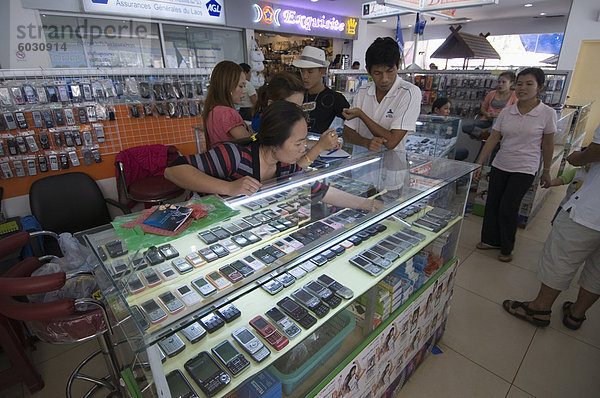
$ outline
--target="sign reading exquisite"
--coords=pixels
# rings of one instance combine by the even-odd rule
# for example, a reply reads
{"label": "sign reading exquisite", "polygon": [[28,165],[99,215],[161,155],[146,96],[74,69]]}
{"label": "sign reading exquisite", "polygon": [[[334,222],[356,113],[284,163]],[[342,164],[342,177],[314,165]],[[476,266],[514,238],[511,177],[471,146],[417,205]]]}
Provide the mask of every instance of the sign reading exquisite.
{"label": "sign reading exquisite", "polygon": [[343,17],[305,10],[294,9],[286,7],[277,7],[273,5],[265,5],[253,4],[253,16],[252,23],[264,26],[270,26],[272,29],[285,28],[318,34],[326,32],[338,32],[345,36],[354,36],[357,34],[358,22],[357,18],[349,17]]}

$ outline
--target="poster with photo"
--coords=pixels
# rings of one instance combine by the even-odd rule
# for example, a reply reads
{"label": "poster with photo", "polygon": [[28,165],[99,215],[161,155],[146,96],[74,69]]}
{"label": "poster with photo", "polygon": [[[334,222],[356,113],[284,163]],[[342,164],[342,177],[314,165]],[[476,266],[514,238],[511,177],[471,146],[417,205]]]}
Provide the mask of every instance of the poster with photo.
{"label": "poster with photo", "polygon": [[361,398],[393,396],[394,391],[400,388],[412,373],[443,334],[443,326],[450,308],[449,301],[451,297],[458,262],[456,262],[418,297],[380,333],[335,377],[315,396],[319,398]]}

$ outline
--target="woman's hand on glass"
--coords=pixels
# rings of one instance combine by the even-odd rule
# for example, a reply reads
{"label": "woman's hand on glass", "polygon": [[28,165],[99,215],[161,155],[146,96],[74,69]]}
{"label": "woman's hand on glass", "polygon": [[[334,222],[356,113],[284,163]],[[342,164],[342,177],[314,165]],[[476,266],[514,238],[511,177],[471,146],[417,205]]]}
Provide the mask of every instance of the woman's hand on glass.
{"label": "woman's hand on glass", "polygon": [[338,139],[338,136],[334,129],[330,129],[323,132],[317,144],[320,147],[321,151],[331,151],[339,149],[341,147],[341,143]]}
{"label": "woman's hand on glass", "polygon": [[227,195],[231,196],[235,196],[244,195],[249,196],[257,192],[261,188],[261,183],[255,179],[249,176],[245,176],[237,180],[229,182],[224,182],[227,186]]}

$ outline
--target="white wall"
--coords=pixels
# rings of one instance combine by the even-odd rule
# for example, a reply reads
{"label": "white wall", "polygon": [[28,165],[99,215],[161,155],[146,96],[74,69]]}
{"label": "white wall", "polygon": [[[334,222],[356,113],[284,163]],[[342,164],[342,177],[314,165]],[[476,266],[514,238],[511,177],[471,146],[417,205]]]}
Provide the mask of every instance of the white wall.
{"label": "white wall", "polygon": [[352,58],[350,65],[355,61],[359,61],[362,69],[365,65],[365,55],[368,48],[374,40],[380,37],[390,37],[395,38],[395,29],[386,28],[375,24],[367,24],[367,20],[359,20],[359,28],[358,39],[353,41],[352,54]]}
{"label": "white wall", "polygon": [[573,0],[569,17],[565,33],[565,37],[559,58],[558,69],[565,70],[573,70],[576,62],[581,40],[600,40],[600,24],[599,20],[600,8],[600,2],[597,0]]}

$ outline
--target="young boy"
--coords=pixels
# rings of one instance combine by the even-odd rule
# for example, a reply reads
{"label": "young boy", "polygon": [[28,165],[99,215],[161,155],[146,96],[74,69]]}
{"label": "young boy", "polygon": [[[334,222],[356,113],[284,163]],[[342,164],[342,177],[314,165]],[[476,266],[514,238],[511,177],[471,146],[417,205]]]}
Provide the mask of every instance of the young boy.
{"label": "young boy", "polygon": [[305,46],[299,59],[293,61],[293,65],[300,69],[300,74],[305,90],[305,95],[303,109],[309,114],[308,123],[308,132],[321,134],[328,129],[336,116],[343,118],[342,113],[343,109],[350,106],[345,97],[340,93],[330,89],[323,84],[323,79],[325,75],[329,64],[326,60],[324,51],[318,48],[310,46]]}

